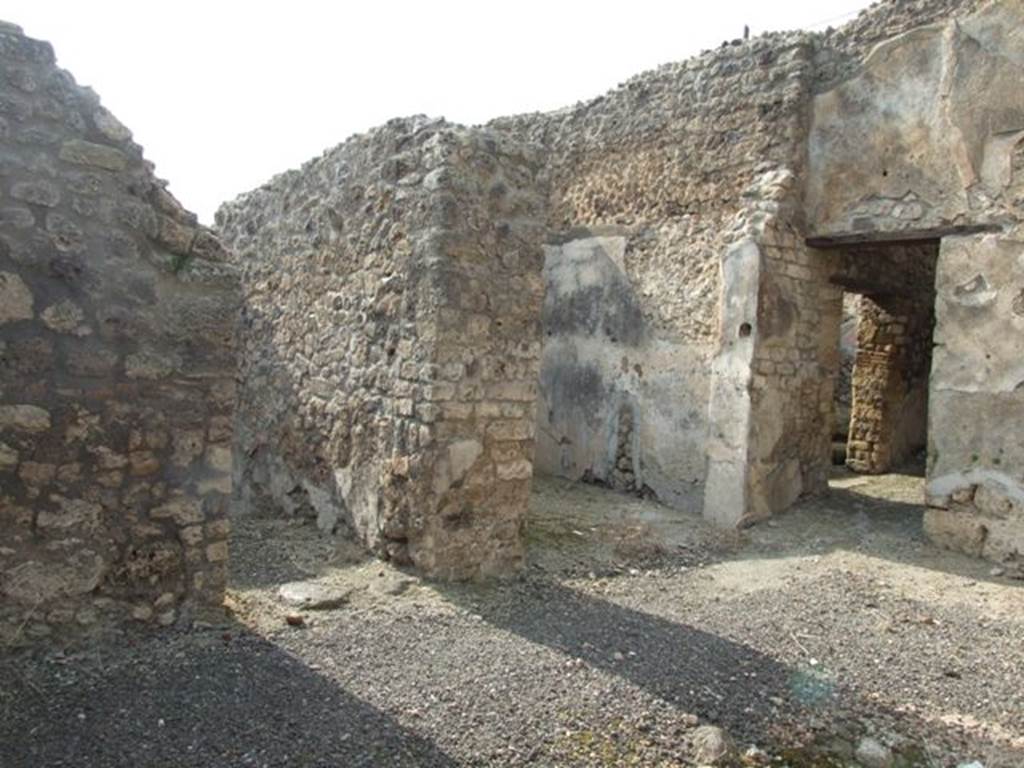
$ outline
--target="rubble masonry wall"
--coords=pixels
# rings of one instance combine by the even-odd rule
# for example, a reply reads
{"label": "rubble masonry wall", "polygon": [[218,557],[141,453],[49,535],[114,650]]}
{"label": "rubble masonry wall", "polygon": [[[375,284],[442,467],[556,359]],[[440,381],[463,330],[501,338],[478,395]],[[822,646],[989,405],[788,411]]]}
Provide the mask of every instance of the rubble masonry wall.
{"label": "rubble masonry wall", "polygon": [[170,624],[221,604],[226,572],[235,356],[233,338],[238,299],[236,277],[218,241],[162,187],[126,128],[102,107],[95,94],[56,66],[51,46],[24,36],[17,27],[0,22],[0,646],[50,639],[61,641],[128,622]]}

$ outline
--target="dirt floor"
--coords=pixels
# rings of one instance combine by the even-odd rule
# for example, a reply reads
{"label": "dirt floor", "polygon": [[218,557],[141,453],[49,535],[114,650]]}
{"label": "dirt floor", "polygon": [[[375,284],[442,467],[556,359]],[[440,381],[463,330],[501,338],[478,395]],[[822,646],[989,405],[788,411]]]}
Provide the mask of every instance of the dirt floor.
{"label": "dirt floor", "polygon": [[428,583],[319,537],[309,521],[239,520],[234,528],[230,617],[219,624],[150,636],[128,635],[115,644],[58,654],[23,654],[0,662],[0,766],[692,766],[708,742],[707,722],[724,728],[735,742],[734,765],[953,767],[975,761],[986,768],[1020,768],[1024,759],[1024,583],[994,573],[992,565],[938,550],[925,542],[921,529],[921,479],[901,474],[872,478],[841,474],[834,480],[831,494],[741,533],[716,532],[699,518],[626,495],[552,479],[537,480],[529,527],[529,563],[519,576],[495,584],[454,586]]}

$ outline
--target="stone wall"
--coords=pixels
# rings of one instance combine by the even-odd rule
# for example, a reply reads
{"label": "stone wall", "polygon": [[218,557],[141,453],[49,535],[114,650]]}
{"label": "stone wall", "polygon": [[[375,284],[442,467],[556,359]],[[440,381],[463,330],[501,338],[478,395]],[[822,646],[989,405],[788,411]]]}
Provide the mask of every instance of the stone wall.
{"label": "stone wall", "polygon": [[[709,417],[719,359],[733,361],[730,335],[721,328],[722,260],[752,216],[758,226],[765,223],[748,193],[762,178],[788,172],[796,177],[790,230],[795,244],[807,233],[800,200],[807,159],[808,111],[813,94],[855,75],[873,44],[974,4],[950,0],[881,3],[843,29],[820,34],[782,33],[729,43],[693,59],[639,75],[601,97],[554,113],[501,118],[490,126],[517,137],[525,135],[546,149],[551,186],[548,296],[539,418],[539,469],[570,477],[589,478],[628,490],[652,492],[665,502],[686,509],[702,504],[709,467],[729,453],[737,471],[747,463],[746,450],[725,449],[721,439],[736,425],[721,426],[745,408],[718,403],[716,415]],[[816,427],[796,453],[806,454],[820,443]],[[808,466],[808,488],[821,486],[822,469]],[[774,268],[773,252],[764,250],[767,277]],[[725,503],[715,490],[711,506]],[[820,310],[807,304],[808,317]],[[732,379],[718,394],[735,387]],[[743,512],[724,514],[735,521]]]}
{"label": "stone wall", "polygon": [[[779,168],[764,175],[742,193],[745,209],[737,217],[745,226],[730,228],[731,246],[723,250],[722,324],[718,354],[713,363],[709,405],[708,478],[703,514],[723,524],[741,525],[785,508],[800,495],[824,491],[830,458],[829,439],[832,427],[842,289],[834,280],[840,265],[834,252],[809,249],[806,243],[833,245],[844,237],[862,238],[867,225],[824,223],[838,198],[855,193],[866,175],[861,175],[865,138],[887,152],[885,109],[894,102],[880,98],[869,128],[857,125],[859,109],[854,92],[869,102],[881,88],[870,90],[870,67],[880,54],[868,55],[871,45],[935,19],[948,20],[951,11],[973,8],[973,3],[879,3],[846,29],[805,38],[809,57],[790,79],[789,88],[797,103],[806,98],[812,124],[801,115],[776,136],[777,153],[791,155]],[[914,80],[909,53],[888,76],[888,81]],[[908,218],[915,210],[892,206],[888,213]],[[879,180],[888,178],[889,167],[878,167]],[[915,117],[899,116],[910,125]],[[900,39],[914,39],[915,31]],[[995,35],[995,24],[985,28]]]}
{"label": "stone wall", "polygon": [[535,402],[538,370],[544,198],[536,178],[538,160],[530,150],[481,132],[418,118],[395,121],[347,143],[221,208],[217,227],[239,256],[244,276],[242,383],[239,399],[236,482],[240,513],[311,514],[326,533],[344,527],[384,557],[413,563],[433,576],[465,578],[509,569],[521,559],[521,529],[532,473]]}
{"label": "stone wall", "polygon": [[225,581],[227,521],[226,504],[230,489],[236,278],[217,240],[163,188],[126,128],[103,108],[95,94],[56,66],[50,45],[26,37],[13,25],[0,23],[0,647],[47,638],[60,641],[127,621],[167,625],[221,603]]}
{"label": "stone wall", "polygon": [[1015,415],[1019,368],[1020,326],[1012,307],[1020,286],[1016,270],[1020,223],[1024,218],[1020,159],[1024,154],[1024,91],[1019,86],[1024,53],[1024,6],[1016,0],[962,4],[956,20],[948,16],[881,45],[837,87],[815,98],[809,147],[808,208],[810,234],[831,241],[942,237],[936,277],[937,297],[934,356],[929,396],[928,532],[939,543],[997,559],[1018,556],[1023,525],[1016,511],[1021,495],[1020,460],[1009,446]]}
{"label": "stone wall", "polygon": [[587,477],[626,489],[652,493],[664,502],[687,510],[701,507],[707,473],[708,406],[712,364],[719,342],[720,257],[736,237],[735,222],[747,212],[746,189],[764,174],[797,163],[808,95],[812,47],[810,34],[771,34],[638,75],[602,97],[553,113],[502,118],[490,126],[512,136],[525,136],[545,148],[550,196],[545,347],[541,378],[543,404],[539,413],[539,469],[570,477]]}

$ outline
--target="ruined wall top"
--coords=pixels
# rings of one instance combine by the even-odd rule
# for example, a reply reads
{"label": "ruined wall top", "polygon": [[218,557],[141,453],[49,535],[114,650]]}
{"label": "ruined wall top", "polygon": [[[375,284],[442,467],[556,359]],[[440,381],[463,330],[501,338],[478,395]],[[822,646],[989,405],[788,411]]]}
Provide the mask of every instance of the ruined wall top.
{"label": "ruined wall top", "polygon": [[[133,141],[131,132],[102,105],[93,89],[77,85],[71,73],[57,67],[52,45],[26,36],[18,26],[0,20],[0,52],[5,80],[0,113],[0,139],[10,139],[25,149],[20,158],[9,152],[0,158],[0,170],[8,177],[23,171],[34,177],[31,202],[55,209],[66,204],[45,178],[55,176],[55,169],[44,161],[45,148],[57,145],[58,160],[80,169],[83,183],[99,188],[105,179],[118,178],[118,195],[127,202],[120,210],[104,211],[111,223],[138,230],[153,246],[152,258],[163,259],[165,267],[187,279],[220,278],[230,273],[229,269],[212,265],[225,265],[229,256],[212,232],[198,224],[195,215],[184,209],[165,187],[167,183],[153,176],[153,164],[144,159],[142,147]],[[19,133],[18,124],[32,122],[31,128]]]}
{"label": "ruined wall top", "polygon": [[855,19],[835,29],[829,29],[817,36],[819,55],[817,60],[816,91],[820,92],[829,89],[857,72],[865,56],[877,45],[915,28],[945,20],[952,16],[966,15],[985,4],[987,0],[883,0],[862,11]]}
{"label": "ruined wall top", "polygon": [[1024,91],[1021,87],[1024,5],[1019,0],[986,3],[973,12],[928,25],[878,44],[862,62],[855,75],[814,98],[808,148],[807,209],[811,234],[821,237],[937,236],[976,227],[1003,227],[1019,220],[1020,180],[1015,170],[1024,149]]}

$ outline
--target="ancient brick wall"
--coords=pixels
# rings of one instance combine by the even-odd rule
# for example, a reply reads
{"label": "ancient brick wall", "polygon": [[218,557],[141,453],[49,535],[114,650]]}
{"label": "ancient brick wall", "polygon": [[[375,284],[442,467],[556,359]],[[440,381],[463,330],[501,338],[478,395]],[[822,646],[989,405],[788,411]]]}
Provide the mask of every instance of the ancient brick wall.
{"label": "ancient brick wall", "polygon": [[217,227],[238,254],[244,273],[241,387],[238,412],[237,483],[240,511],[314,515],[324,531],[346,528],[378,553],[438,576],[469,577],[514,566],[521,556],[521,527],[532,469],[541,290],[541,235],[545,201],[536,182],[537,158],[526,150],[483,133],[419,118],[395,121],[347,143],[221,208]]}
{"label": "ancient brick wall", "polygon": [[158,182],[127,129],[102,107],[95,94],[56,66],[50,45],[26,37],[13,25],[0,24],[0,646],[47,638],[60,640],[127,621],[167,625],[221,603],[225,579],[227,522],[226,503],[230,488],[236,277],[220,245]]}

